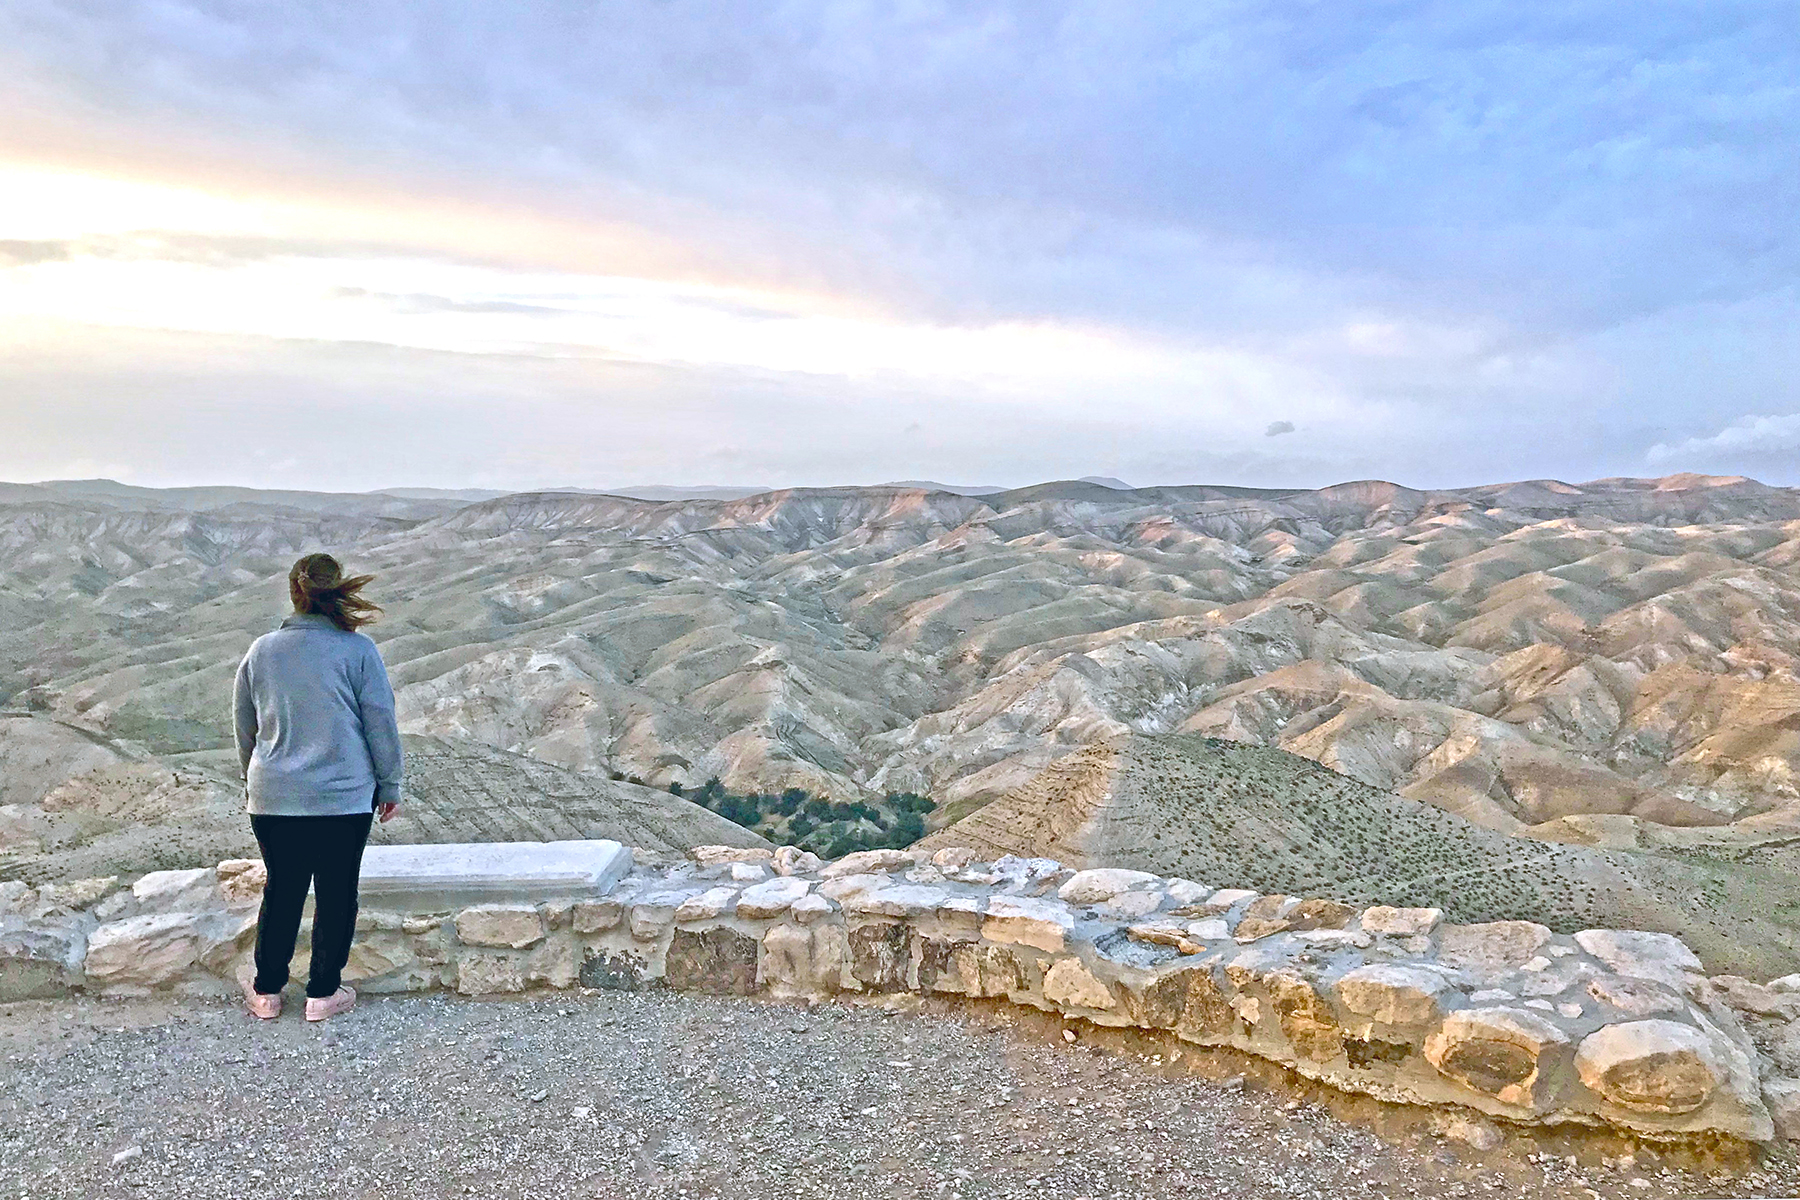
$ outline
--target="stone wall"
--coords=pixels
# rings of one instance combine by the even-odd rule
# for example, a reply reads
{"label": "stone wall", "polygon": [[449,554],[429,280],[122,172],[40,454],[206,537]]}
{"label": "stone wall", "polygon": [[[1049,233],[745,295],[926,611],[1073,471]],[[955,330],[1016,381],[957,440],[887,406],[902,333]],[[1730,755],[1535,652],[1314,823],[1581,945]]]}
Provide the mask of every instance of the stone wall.
{"label": "stone wall", "polygon": [[[1525,921],[1450,926],[1436,909],[1353,908],[1324,899],[1273,896],[1125,870],[1072,871],[1049,859],[973,861],[969,851],[869,851],[826,864],[803,852],[704,848],[689,861],[637,866],[605,895],[531,903],[525,899],[432,912],[363,910],[347,975],[367,992],[449,989],[471,995],[581,986],[627,990],[666,987],[697,992],[813,999],[860,992],[1000,998],[1098,1024],[1168,1031],[1187,1042],[1250,1052],[1342,1089],[1395,1102],[1459,1106],[1520,1123],[1584,1122],[1656,1137],[1725,1137],[1757,1142],[1800,1130],[1800,975],[1766,984],[1706,974],[1684,943],[1668,935],[1604,929],[1562,935]],[[203,870],[151,873],[129,887],[96,879],[38,891],[0,883],[0,1000],[79,989],[102,994],[232,991],[247,962],[262,881],[262,864],[241,859]]]}

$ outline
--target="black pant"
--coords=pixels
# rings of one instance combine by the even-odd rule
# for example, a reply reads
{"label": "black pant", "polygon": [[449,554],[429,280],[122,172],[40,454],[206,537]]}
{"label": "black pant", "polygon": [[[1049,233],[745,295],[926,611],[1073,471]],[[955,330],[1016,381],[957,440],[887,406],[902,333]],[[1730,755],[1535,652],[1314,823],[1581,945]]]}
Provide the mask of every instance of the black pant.
{"label": "black pant", "polygon": [[261,905],[255,953],[255,990],[265,994],[278,993],[287,984],[309,882],[314,892],[315,904],[308,997],[321,998],[334,994],[339,987],[355,929],[360,862],[371,827],[373,813],[334,816],[251,815],[251,823],[269,876]]}

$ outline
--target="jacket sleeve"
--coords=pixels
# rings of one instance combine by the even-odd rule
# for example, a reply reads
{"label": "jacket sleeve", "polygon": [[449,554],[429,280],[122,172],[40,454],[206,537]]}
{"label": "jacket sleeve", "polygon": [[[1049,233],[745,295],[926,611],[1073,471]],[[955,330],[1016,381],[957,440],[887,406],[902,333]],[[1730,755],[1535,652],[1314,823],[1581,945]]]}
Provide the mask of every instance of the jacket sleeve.
{"label": "jacket sleeve", "polygon": [[403,778],[403,755],[396,722],[393,691],[384,664],[373,641],[366,641],[366,650],[357,695],[362,728],[377,782],[375,804],[400,803]]}
{"label": "jacket sleeve", "polygon": [[250,657],[247,653],[236,673],[233,691],[234,727],[241,768],[247,774],[257,739],[258,727],[256,704],[250,676]]}

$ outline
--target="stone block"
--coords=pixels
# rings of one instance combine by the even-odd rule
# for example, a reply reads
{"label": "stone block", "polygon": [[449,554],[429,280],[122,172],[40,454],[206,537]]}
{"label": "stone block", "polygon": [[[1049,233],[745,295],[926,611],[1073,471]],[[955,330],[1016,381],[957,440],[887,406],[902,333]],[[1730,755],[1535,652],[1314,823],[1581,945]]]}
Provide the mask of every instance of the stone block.
{"label": "stone block", "polygon": [[542,939],[544,932],[540,915],[535,906],[521,903],[507,904],[494,903],[472,906],[457,913],[454,922],[457,939],[468,946],[520,949],[532,946]]}
{"label": "stone block", "polygon": [[220,862],[216,868],[219,891],[227,904],[233,906],[259,904],[267,882],[267,869],[260,859],[233,859]]}
{"label": "stone block", "polygon": [[1310,981],[1295,973],[1283,971],[1270,974],[1263,980],[1283,1034],[1301,1057],[1318,1062],[1328,1062],[1342,1052],[1344,1035],[1330,1006]]}
{"label": "stone block", "polygon": [[574,902],[571,909],[571,926],[577,934],[590,934],[608,931],[618,926],[624,918],[624,906],[620,901],[610,900],[584,900]]}
{"label": "stone block", "polygon": [[213,941],[202,914],[180,912],[146,914],[100,925],[90,936],[83,970],[90,981],[103,987],[123,986],[148,988],[168,985],[196,966],[203,950]]}
{"label": "stone block", "polygon": [[145,874],[131,888],[136,913],[140,915],[206,911],[222,907],[225,901],[219,886],[220,878],[216,870],[211,868],[197,868],[189,870],[158,871]]}
{"label": "stone block", "polygon": [[693,893],[689,892],[663,892],[649,895],[629,908],[629,927],[633,938],[642,941],[655,941],[674,924],[676,911]]}
{"label": "stone block", "polygon": [[911,955],[911,932],[906,925],[887,922],[868,922],[851,928],[848,933],[851,976],[864,987],[878,992],[907,990]]}
{"label": "stone block", "polygon": [[801,897],[792,904],[791,910],[795,918],[803,923],[812,923],[827,917],[838,910],[838,906],[830,899],[815,892]]}
{"label": "stone block", "polygon": [[1439,961],[1466,973],[1479,982],[1491,982],[1516,970],[1538,954],[1553,935],[1545,925],[1515,920],[1463,925],[1445,925],[1438,930]]}
{"label": "stone block", "polygon": [[565,989],[574,985],[579,973],[578,942],[572,933],[563,932],[553,935],[531,949],[526,961],[525,970],[528,983],[546,985],[553,988]]}
{"label": "stone block", "polygon": [[1052,953],[1064,951],[1073,926],[1073,915],[1066,905],[1056,901],[1006,896],[990,897],[982,929],[983,936],[994,943],[1024,945]]}
{"label": "stone block", "polygon": [[1151,1028],[1171,1029],[1183,1040],[1204,1043],[1220,1040],[1231,1032],[1234,1013],[1210,966],[1195,966],[1175,970],[1135,989],[1127,988],[1138,1024]]}
{"label": "stone block", "polygon": [[807,880],[791,877],[779,877],[747,888],[738,898],[737,915],[748,920],[774,919],[785,913],[811,889]]}
{"label": "stone block", "polygon": [[523,992],[526,988],[525,960],[523,954],[485,951],[463,953],[456,962],[456,991],[465,995],[509,994]]}
{"label": "stone block", "polygon": [[368,981],[406,970],[419,962],[411,941],[403,934],[392,931],[381,931],[371,936],[359,936],[353,941],[344,971],[344,979],[361,987]]}
{"label": "stone block", "polygon": [[1371,1022],[1394,1026],[1418,1026],[1434,1024],[1441,1018],[1445,999],[1455,994],[1455,989],[1442,973],[1418,966],[1399,964],[1375,963],[1357,967],[1340,978],[1333,987],[1337,1000],[1346,1011]]}
{"label": "stone block", "polygon": [[772,861],[775,852],[769,848],[751,847],[734,847],[717,845],[695,847],[689,852],[691,857],[703,865],[708,866],[736,863],[766,863]]}
{"label": "stone block", "polygon": [[1095,976],[1080,959],[1071,957],[1058,960],[1045,972],[1042,988],[1045,999],[1061,1007],[1095,1010],[1112,1010],[1119,1003],[1111,989],[1104,981]]}
{"label": "stone block", "polygon": [[119,876],[109,876],[83,879],[48,885],[38,890],[37,907],[44,915],[79,912],[90,908],[118,890]]}
{"label": "stone block", "polygon": [[622,951],[591,951],[581,963],[578,972],[578,981],[585,987],[615,991],[643,991],[655,982],[649,975],[646,961],[638,955]]}
{"label": "stone block", "polygon": [[722,886],[709,889],[695,896],[690,896],[676,908],[674,919],[677,924],[714,920],[731,913],[736,907],[740,889],[730,886]]}
{"label": "stone block", "polygon": [[446,911],[467,905],[510,900],[582,899],[603,896],[631,869],[631,851],[611,840],[575,841],[407,845],[372,845],[364,852],[360,890],[366,904],[406,911]]}
{"label": "stone block", "polygon": [[1161,889],[1162,878],[1149,872],[1111,868],[1097,868],[1077,872],[1058,889],[1058,897],[1069,904],[1095,904],[1107,901],[1125,892]]}
{"label": "stone block", "polygon": [[757,938],[726,928],[715,928],[702,931],[676,930],[666,958],[663,977],[670,988],[716,995],[750,995],[756,988],[759,944]]}
{"label": "stone block", "polygon": [[842,899],[841,903],[845,912],[852,915],[883,916],[905,919],[923,915],[949,899],[949,893],[943,889],[926,885],[910,884],[891,884],[854,893]]}
{"label": "stone block", "polygon": [[1648,1016],[1661,1013],[1680,1013],[1686,1010],[1687,1004],[1672,988],[1652,980],[1614,976],[1599,976],[1588,979],[1585,990],[1592,998],[1627,1015],[1636,1016]]}
{"label": "stone block", "polygon": [[1685,1114],[1702,1107],[1725,1080],[1725,1073],[1709,1037],[1698,1028],[1664,1019],[1649,1019],[1606,1026],[1583,1039],[1574,1059],[1582,1083],[1610,1103],[1632,1111],[1657,1114]]}
{"label": "stone block", "polygon": [[1701,962],[1679,938],[1663,933],[1604,929],[1578,931],[1573,938],[1581,948],[1620,975],[1660,982],[1678,991],[1685,990],[1689,975],[1704,971]]}
{"label": "stone block", "polygon": [[1785,1078],[1770,1078],[1762,1082],[1762,1096],[1773,1120],[1776,1136],[1791,1141],[1800,1141],[1800,1080]]}
{"label": "stone block", "polygon": [[1535,1090],[1546,1057],[1566,1047],[1570,1039],[1556,1025],[1532,1012],[1518,1008],[1494,1007],[1463,1010],[1450,1014],[1425,1043],[1425,1058],[1445,1077],[1511,1105],[1523,1108],[1535,1108]]}
{"label": "stone block", "polygon": [[37,923],[29,927],[7,929],[0,933],[0,1003],[61,995],[77,980],[86,941],[78,927]]}
{"label": "stone block", "polygon": [[776,874],[783,876],[808,875],[817,874],[824,866],[823,862],[816,854],[791,846],[778,847],[773,853],[771,864]]}
{"label": "stone block", "polygon": [[876,849],[851,853],[823,867],[819,873],[824,879],[836,879],[852,875],[870,873],[886,873],[913,865],[913,860],[905,851],[893,849]]}
{"label": "stone block", "polygon": [[1361,921],[1362,929],[1366,932],[1385,936],[1404,937],[1427,935],[1434,931],[1442,921],[1443,911],[1437,908],[1414,908],[1383,906],[1374,906],[1363,911]]}
{"label": "stone block", "polygon": [[1357,912],[1353,907],[1326,899],[1304,899],[1285,914],[1290,928],[1296,931],[1340,931]]}

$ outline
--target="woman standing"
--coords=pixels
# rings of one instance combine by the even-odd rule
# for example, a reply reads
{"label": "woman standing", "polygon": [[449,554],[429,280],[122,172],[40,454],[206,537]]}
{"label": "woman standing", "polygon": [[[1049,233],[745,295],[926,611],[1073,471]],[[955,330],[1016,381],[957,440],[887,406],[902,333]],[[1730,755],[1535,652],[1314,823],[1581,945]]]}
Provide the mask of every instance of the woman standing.
{"label": "woman standing", "polygon": [[356,993],[340,983],[355,928],[360,861],[375,812],[384,823],[395,815],[400,799],[403,765],[390,682],[375,643],[357,630],[381,610],[358,593],[373,577],[344,578],[339,562],[327,554],[311,554],[295,563],[288,578],[294,614],[254,642],[237,671],[234,692],[236,738],[247,784],[247,809],[267,870],[254,958],[255,978],[243,981],[248,1008],[259,1019],[278,1017],[309,883],[316,901],[305,1018],[316,1022],[352,1008]]}

